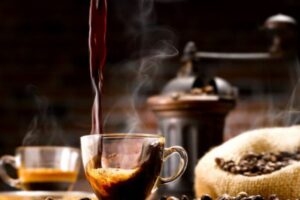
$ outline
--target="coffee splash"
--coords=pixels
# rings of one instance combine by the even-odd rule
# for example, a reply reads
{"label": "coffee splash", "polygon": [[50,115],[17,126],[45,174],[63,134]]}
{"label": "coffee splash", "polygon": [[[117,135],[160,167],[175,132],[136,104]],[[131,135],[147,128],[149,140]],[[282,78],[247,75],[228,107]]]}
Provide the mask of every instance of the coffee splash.
{"label": "coffee splash", "polygon": [[102,121],[102,99],[103,77],[103,71],[105,63],[106,57],[106,34],[107,12],[107,4],[106,0],[91,0],[90,7],[90,14],[89,23],[90,27],[89,38],[90,63],[90,75],[95,96],[92,111],[92,125],[91,134],[100,134],[103,132]]}

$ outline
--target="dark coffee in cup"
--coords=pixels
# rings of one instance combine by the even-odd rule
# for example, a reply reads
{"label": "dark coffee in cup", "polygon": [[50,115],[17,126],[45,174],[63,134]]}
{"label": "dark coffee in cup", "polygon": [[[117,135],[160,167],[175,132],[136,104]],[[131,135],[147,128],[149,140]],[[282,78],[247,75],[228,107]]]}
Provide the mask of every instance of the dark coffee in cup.
{"label": "dark coffee in cup", "polygon": [[[176,146],[165,148],[165,140],[162,136],[154,134],[113,134],[100,134],[89,135],[81,137],[81,141],[82,157],[86,176],[88,181],[92,187],[97,197],[102,200],[144,200],[151,196],[151,193],[157,189],[161,185],[173,181],[182,175],[187,165],[187,154],[183,148]],[[175,153],[179,154],[179,164],[177,169],[174,174],[168,177],[161,177],[160,174],[162,166],[165,160]]]}
{"label": "dark coffee in cup", "polygon": [[131,169],[109,168],[97,168],[99,161],[99,157],[95,158],[89,162],[86,173],[88,181],[89,181],[97,196],[104,200],[144,200],[151,192],[156,182],[161,170],[163,155],[162,156],[163,148],[163,143],[155,143],[148,146],[143,150],[145,155],[147,155],[146,159],[142,154],[140,162],[142,163],[135,168]]}
{"label": "dark coffee in cup", "polygon": [[21,188],[25,190],[36,191],[36,190],[45,191],[65,191],[70,190],[73,184],[76,180],[77,176],[78,173],[74,171],[65,171],[58,169],[52,169],[42,168],[32,169],[20,168],[19,170],[18,168],[18,173],[20,180]]}

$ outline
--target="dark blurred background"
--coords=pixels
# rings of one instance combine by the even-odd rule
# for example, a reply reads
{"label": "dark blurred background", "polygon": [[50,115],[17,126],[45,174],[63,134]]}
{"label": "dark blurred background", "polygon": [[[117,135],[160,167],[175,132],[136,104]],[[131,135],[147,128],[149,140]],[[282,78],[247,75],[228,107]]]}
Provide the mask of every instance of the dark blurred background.
{"label": "dark blurred background", "polygon": [[[108,54],[104,77],[104,101],[105,131],[110,132],[137,130],[156,132],[155,118],[145,104],[147,97],[159,93],[167,81],[174,77],[180,66],[180,55],[187,41],[194,41],[200,51],[241,52],[261,52],[268,51],[270,41],[260,29],[265,20],[272,15],[280,13],[292,16],[300,22],[300,0],[245,0],[212,0],[208,1],[194,0],[155,1],[152,10],[151,3],[141,4],[148,1],[128,0],[108,0],[108,31],[107,38]],[[13,0],[0,1],[0,138],[0,154],[13,154],[15,147],[22,145],[25,136],[29,129],[36,128],[32,126],[32,120],[45,114],[49,119],[52,132],[58,132],[63,136],[61,140],[66,145],[78,146],[80,135],[90,134],[90,113],[93,97],[89,76],[88,49],[88,22],[89,0],[29,0],[25,1]],[[273,123],[277,119],[266,120],[265,116],[273,113],[269,109],[277,110],[275,104],[279,102],[283,105],[287,105],[293,86],[297,81],[297,60],[283,60],[274,62],[211,62],[212,73],[225,78],[233,84],[239,87],[241,96],[236,108],[228,117],[225,132],[225,139],[245,130]],[[158,58],[153,66],[153,58]],[[9,188],[2,186],[3,190]]]}

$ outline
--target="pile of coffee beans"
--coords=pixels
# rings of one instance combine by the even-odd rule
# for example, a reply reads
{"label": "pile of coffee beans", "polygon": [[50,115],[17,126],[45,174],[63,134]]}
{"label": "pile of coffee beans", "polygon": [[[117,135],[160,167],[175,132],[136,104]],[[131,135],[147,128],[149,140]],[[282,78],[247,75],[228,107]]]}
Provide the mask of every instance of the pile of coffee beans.
{"label": "pile of coffee beans", "polygon": [[[271,195],[267,198],[265,198],[260,195],[249,195],[245,192],[241,192],[236,196],[230,196],[226,194],[222,195],[215,199],[216,200],[279,200],[279,199],[275,194]],[[159,200],[193,200],[189,198],[188,197],[184,195],[180,198],[174,197],[172,196],[168,197],[164,197]],[[214,200],[211,196],[207,195],[203,195],[199,198],[194,200]]]}
{"label": "pile of coffee beans", "polygon": [[295,162],[300,161],[300,151],[292,153],[284,151],[276,153],[269,152],[261,153],[249,153],[245,155],[240,159],[238,163],[236,163],[232,160],[227,160],[227,161],[222,158],[216,158],[215,161],[218,166],[223,170],[235,174],[240,174],[246,176],[256,176],[271,173],[280,169]]}
{"label": "pile of coffee beans", "polygon": [[[245,192],[241,192],[236,196],[232,196],[225,194],[221,196],[218,197],[217,200],[279,200],[279,199],[276,195],[272,195],[268,198],[266,199],[264,198],[260,195],[249,195]],[[213,198],[208,195],[204,195],[198,200],[213,200]]]}

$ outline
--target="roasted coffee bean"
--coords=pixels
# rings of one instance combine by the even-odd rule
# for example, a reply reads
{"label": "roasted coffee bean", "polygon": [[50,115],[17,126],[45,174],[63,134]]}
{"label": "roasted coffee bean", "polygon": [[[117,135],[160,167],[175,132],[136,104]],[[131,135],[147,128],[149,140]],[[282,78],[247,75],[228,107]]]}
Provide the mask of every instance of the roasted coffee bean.
{"label": "roasted coffee bean", "polygon": [[[180,200],[189,200],[188,196],[184,195],[183,194]],[[210,200],[211,200],[211,199],[210,198]]]}
{"label": "roasted coffee bean", "polygon": [[253,200],[249,197],[244,197],[240,200]]}
{"label": "roasted coffee bean", "polygon": [[[193,199],[189,199],[189,197],[185,195],[182,195],[180,199],[174,196],[164,196],[160,197],[160,200],[191,200]],[[210,200],[212,200],[211,198]]]}
{"label": "roasted coffee bean", "polygon": [[220,200],[232,200],[232,198],[227,194],[225,194],[221,196],[217,199]]}
{"label": "roasted coffee bean", "polygon": [[238,193],[238,194],[235,199],[237,200],[241,200],[243,198],[248,196],[249,195],[245,192],[242,192]]}
{"label": "roasted coffee bean", "polygon": [[229,170],[230,172],[236,174],[234,173],[238,173],[237,172],[236,166],[230,166]]}
{"label": "roasted coffee bean", "polygon": [[208,195],[202,195],[200,199],[201,200],[212,200],[212,198]]}
{"label": "roasted coffee bean", "polygon": [[300,152],[298,151],[294,158],[296,158],[294,159],[299,161],[300,159]]}
{"label": "roasted coffee bean", "polygon": [[179,200],[179,199],[173,196],[171,196],[166,199],[168,200]]}
{"label": "roasted coffee bean", "polygon": [[276,163],[269,161],[267,164],[267,166],[271,167],[275,167],[276,165]]}
{"label": "roasted coffee bean", "polygon": [[243,175],[251,177],[256,176],[258,175],[256,173],[248,172],[244,172]]}
{"label": "roasted coffee bean", "polygon": [[260,195],[254,195],[256,196],[251,196],[251,199],[254,200],[264,200],[264,198]]}
{"label": "roasted coffee bean", "polygon": [[215,158],[215,161],[218,166],[223,166],[225,162],[225,160],[221,158]]}

